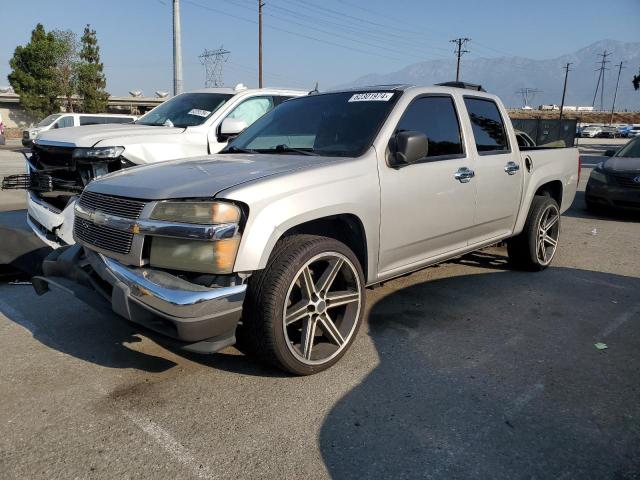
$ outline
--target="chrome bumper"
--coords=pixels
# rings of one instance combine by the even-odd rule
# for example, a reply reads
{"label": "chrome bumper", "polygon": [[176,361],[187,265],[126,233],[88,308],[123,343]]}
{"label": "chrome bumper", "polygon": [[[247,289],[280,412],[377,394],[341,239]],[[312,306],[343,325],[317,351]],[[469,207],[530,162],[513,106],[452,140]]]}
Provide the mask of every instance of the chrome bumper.
{"label": "chrome bumper", "polygon": [[43,276],[33,277],[32,282],[38,294],[46,293],[51,287],[60,289],[75,296],[102,311],[110,305],[113,311],[126,319],[178,341],[181,348],[202,353],[212,353],[235,342],[235,330],[241,315],[246,288],[245,284],[216,288],[209,288],[192,283],[163,271],[154,269],[129,267],[77,245],[56,249],[43,263]]}

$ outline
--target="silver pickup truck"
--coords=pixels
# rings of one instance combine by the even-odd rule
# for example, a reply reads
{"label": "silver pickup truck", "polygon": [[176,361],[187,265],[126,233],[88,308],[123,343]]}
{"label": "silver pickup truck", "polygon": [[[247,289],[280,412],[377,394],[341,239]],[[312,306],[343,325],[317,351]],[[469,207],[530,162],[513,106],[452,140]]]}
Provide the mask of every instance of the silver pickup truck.
{"label": "silver pickup truck", "polygon": [[123,170],[90,182],[76,204],[74,235],[77,244],[55,250],[43,264],[44,275],[32,279],[38,294],[57,287],[159,333],[191,351],[211,353],[237,342],[246,350],[294,374],[312,374],[336,364],[353,342],[365,312],[365,288],[504,240],[513,267],[541,271],[550,264],[558,248],[561,215],[573,202],[579,175],[579,156],[575,148],[521,148],[501,100],[479,89],[446,86],[420,87],[394,85],[315,94],[286,101],[245,130],[220,154]]}

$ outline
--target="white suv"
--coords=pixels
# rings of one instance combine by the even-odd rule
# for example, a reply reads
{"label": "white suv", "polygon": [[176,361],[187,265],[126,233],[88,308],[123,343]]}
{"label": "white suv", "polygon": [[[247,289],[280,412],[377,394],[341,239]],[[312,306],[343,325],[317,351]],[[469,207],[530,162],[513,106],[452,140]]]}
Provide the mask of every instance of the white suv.
{"label": "white suv", "polygon": [[43,241],[54,248],[67,244],[73,244],[73,206],[79,194],[94,178],[132,166],[205,155],[218,152],[225,147],[228,141],[274,107],[290,98],[306,95],[306,91],[275,89],[248,89],[241,85],[234,88],[207,88],[177,95],[153,109],[134,123],[126,124],[94,125],[52,130],[40,133],[33,146],[33,153],[27,162],[28,174],[6,177],[2,188],[22,188],[28,190],[28,224]]}
{"label": "white suv", "polygon": [[120,123],[131,123],[135,121],[137,117],[132,115],[120,114],[96,114],[74,113],[62,113],[58,114],[53,114],[48,116],[37,124],[28,128],[23,131],[22,140],[23,146],[30,147],[39,134],[49,130],[79,126]]}

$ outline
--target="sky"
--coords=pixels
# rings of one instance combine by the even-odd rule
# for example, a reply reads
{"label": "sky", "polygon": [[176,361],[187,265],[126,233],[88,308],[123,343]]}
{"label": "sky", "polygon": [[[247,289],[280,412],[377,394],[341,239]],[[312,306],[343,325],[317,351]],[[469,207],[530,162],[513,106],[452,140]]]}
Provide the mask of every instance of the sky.
{"label": "sky", "polygon": [[[439,58],[453,58],[453,46],[448,40],[458,37],[470,37],[468,58],[518,56],[539,59],[551,58],[577,50],[599,40],[607,38],[628,42],[640,41],[640,0],[457,0],[453,1],[405,0],[264,0],[264,85],[312,89],[317,81],[322,89],[349,82],[367,73],[386,73],[416,62]],[[30,0],[26,3],[0,0],[0,86],[8,85],[9,61],[17,44],[26,44],[36,23],[42,22],[46,29],[71,29],[80,35],[87,22],[96,30],[107,77],[107,90],[114,95],[126,95],[129,90],[139,90],[151,97],[156,90],[172,91],[172,0]],[[232,86],[240,82],[248,86],[257,86],[257,8],[258,0],[181,0],[183,63],[185,90],[204,87],[204,68],[197,57],[206,49],[225,48],[231,52],[223,68],[224,84]]]}

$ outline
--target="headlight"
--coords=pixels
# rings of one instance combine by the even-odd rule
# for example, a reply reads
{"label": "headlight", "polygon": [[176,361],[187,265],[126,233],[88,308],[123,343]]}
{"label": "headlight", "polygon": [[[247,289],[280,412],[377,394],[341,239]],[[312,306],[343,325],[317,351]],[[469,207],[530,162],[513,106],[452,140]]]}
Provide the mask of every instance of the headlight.
{"label": "headlight", "polygon": [[173,202],[169,201],[159,203],[152,212],[150,218],[156,220],[170,221],[175,222],[208,225],[228,223],[238,223],[240,220],[240,208],[233,204],[224,202],[207,202],[185,201]]}
{"label": "headlight", "polygon": [[213,241],[191,240],[186,240],[164,237],[152,237],[151,243],[149,264],[153,267],[193,272],[216,274],[227,274],[232,272],[240,240],[240,235],[235,237]]}
{"label": "headlight", "polygon": [[605,173],[600,170],[599,170],[597,166],[591,173],[590,178],[596,181],[603,182],[601,183],[606,183],[607,181],[607,177]]}
{"label": "headlight", "polygon": [[124,147],[120,146],[113,146],[109,147],[81,148],[77,148],[73,151],[72,158],[84,158],[107,159],[114,159],[119,157],[124,151]]}
{"label": "headlight", "polygon": [[[149,263],[153,267],[185,271],[215,274],[227,274],[232,272],[240,241],[240,235],[236,233],[232,236],[215,240],[200,240],[173,238],[155,236],[151,237],[151,243]],[[240,222],[241,216],[241,211],[239,207],[231,203],[224,202],[186,201],[169,201],[158,203],[150,215],[150,219],[171,222],[205,225],[228,224],[236,224]]]}

